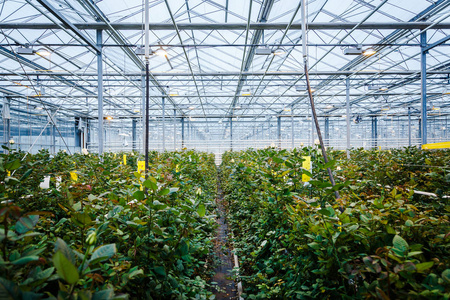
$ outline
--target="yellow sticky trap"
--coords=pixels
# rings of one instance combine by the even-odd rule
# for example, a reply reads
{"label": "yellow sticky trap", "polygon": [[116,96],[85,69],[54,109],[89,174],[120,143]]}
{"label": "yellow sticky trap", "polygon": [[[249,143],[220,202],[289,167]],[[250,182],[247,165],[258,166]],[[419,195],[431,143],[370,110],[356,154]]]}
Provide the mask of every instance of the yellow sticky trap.
{"label": "yellow sticky trap", "polygon": [[123,158],[123,164],[126,165],[127,165],[127,157],[124,153]]}
{"label": "yellow sticky trap", "polygon": [[[304,156],[302,157],[304,160],[302,164],[302,168],[311,172],[312,168],[311,160],[311,156]],[[311,178],[307,175],[306,174],[302,174],[302,181],[305,182],[310,181]]]}
{"label": "yellow sticky trap", "polygon": [[450,148],[450,141],[448,142],[442,142],[438,143],[424,144],[422,145],[422,149],[443,149]]}
{"label": "yellow sticky trap", "polygon": [[[137,163],[138,167],[137,171],[142,174],[145,173],[145,161],[138,161]],[[143,190],[143,186],[141,182],[139,180],[140,187],[141,192]]]}
{"label": "yellow sticky trap", "polygon": [[11,173],[8,169],[7,171],[7,176],[10,177],[11,175]]}
{"label": "yellow sticky trap", "polygon": [[116,153],[115,154],[114,152],[113,157],[116,158]]}
{"label": "yellow sticky trap", "polygon": [[72,171],[74,172],[70,172],[71,179],[74,181],[77,181],[78,179],[78,173],[77,175],[76,171]]}
{"label": "yellow sticky trap", "polygon": [[143,173],[141,172],[145,172],[145,161],[138,161],[138,167],[137,171]]}

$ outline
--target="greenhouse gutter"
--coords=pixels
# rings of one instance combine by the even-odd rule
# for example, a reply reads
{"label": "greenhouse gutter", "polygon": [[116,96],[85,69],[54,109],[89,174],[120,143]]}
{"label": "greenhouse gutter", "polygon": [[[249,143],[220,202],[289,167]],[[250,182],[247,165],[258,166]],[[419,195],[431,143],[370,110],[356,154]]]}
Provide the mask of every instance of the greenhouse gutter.
{"label": "greenhouse gutter", "polygon": [[[340,22],[317,22],[309,23],[306,27],[310,30],[351,30],[358,24],[358,30],[394,30],[398,29],[415,30],[413,29],[422,30],[433,24],[430,22],[367,22],[360,24],[353,22],[346,23]],[[178,30],[247,30],[247,23],[177,23]],[[106,30],[112,27],[116,30],[131,30],[142,31],[142,23],[111,23],[107,24],[100,22],[88,23],[72,23],[73,26],[79,30]],[[67,25],[62,24],[44,23],[30,23],[4,22],[0,24],[0,29],[21,29],[42,30],[59,29],[63,28],[70,29]],[[289,23],[250,23],[250,30],[285,30]],[[150,23],[149,25],[152,31],[159,30],[175,30],[174,25],[169,23]],[[450,23],[441,23],[433,26],[434,30],[443,29],[450,29]],[[292,30],[301,30],[301,23],[295,23],[289,28]]]}

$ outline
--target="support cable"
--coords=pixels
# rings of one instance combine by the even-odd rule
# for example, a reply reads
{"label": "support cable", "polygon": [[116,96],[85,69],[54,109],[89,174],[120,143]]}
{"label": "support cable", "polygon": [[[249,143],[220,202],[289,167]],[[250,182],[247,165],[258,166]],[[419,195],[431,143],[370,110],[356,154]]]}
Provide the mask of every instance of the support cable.
{"label": "support cable", "polygon": [[[305,0],[302,0],[302,8],[301,12],[302,20],[302,33],[303,41],[302,45],[305,77],[311,108],[314,121],[321,148],[321,149],[325,164],[329,163],[321,132],[315,108],[313,96],[311,90],[309,78],[308,67],[308,56],[306,48],[307,41],[306,30],[306,5]],[[330,181],[333,187],[335,186],[335,181],[330,166],[327,169]],[[336,200],[340,199],[339,190],[334,192]],[[342,213],[344,209],[340,200],[339,208]]]}

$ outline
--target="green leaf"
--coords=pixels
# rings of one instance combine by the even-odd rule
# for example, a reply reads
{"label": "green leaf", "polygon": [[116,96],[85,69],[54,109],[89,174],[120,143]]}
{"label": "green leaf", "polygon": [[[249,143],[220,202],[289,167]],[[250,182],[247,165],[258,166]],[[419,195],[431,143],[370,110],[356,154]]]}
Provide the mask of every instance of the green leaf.
{"label": "green leaf", "polygon": [[97,261],[95,262],[100,262],[105,260],[111,257],[116,254],[116,245],[114,244],[106,244],[108,245],[104,245],[96,249],[93,253],[90,259],[90,262]]}
{"label": "green leaf", "polygon": [[166,188],[162,190],[158,193],[159,196],[163,196],[168,194],[170,193],[170,189]]}
{"label": "green leaf", "polygon": [[321,247],[320,246],[318,243],[314,242],[307,244],[308,246],[316,250],[317,250]]}
{"label": "green leaf", "polygon": [[55,243],[55,252],[57,252],[59,251],[64,254],[65,257],[73,264],[75,264],[75,259],[73,251],[69,247],[65,242],[65,241],[58,237]]}
{"label": "green leaf", "polygon": [[92,221],[88,214],[83,212],[72,213],[71,219],[75,222],[74,223],[77,225],[81,227],[87,226],[91,224],[92,222]]}
{"label": "green leaf", "polygon": [[68,283],[70,284],[74,284],[79,280],[79,276],[78,272],[76,268],[66,257],[61,251],[57,251],[53,257],[53,262],[59,276],[63,279]]}
{"label": "green leaf", "polygon": [[143,183],[143,185],[147,188],[151,189],[151,190],[155,191],[157,190],[157,186],[156,182],[155,182],[151,180],[145,180]]}
{"label": "green leaf", "polygon": [[11,262],[14,265],[23,265],[29,263],[29,262],[39,260],[39,256],[25,256]]}
{"label": "green leaf", "polygon": [[443,279],[448,283],[450,283],[450,269],[447,269],[443,271],[441,276],[442,276]]}
{"label": "green leaf", "polygon": [[327,216],[332,217],[336,214],[335,213],[334,209],[330,206],[327,207],[323,209],[320,209],[318,212],[323,215]]}
{"label": "green leaf", "polygon": [[390,225],[386,225],[386,232],[389,234],[396,234],[396,232]]}
{"label": "green leaf", "polygon": [[12,171],[18,169],[20,167],[21,163],[20,159],[17,159],[13,161],[8,163],[5,165],[5,169],[6,169],[10,171]]}
{"label": "green leaf", "polygon": [[23,234],[27,232],[32,230],[38,222],[39,220],[39,215],[28,215],[30,216],[21,217],[16,223],[15,227],[15,231],[20,234]]}
{"label": "green leaf", "polygon": [[161,275],[162,276],[166,276],[166,272],[164,267],[162,266],[158,266],[154,268],[154,272],[157,274]]}
{"label": "green leaf", "polygon": [[406,253],[408,250],[409,246],[407,242],[401,237],[399,235],[395,235],[393,239],[393,246],[397,249],[404,253]]}
{"label": "green leaf", "polygon": [[144,199],[145,199],[145,193],[142,191],[137,191],[133,194],[133,198],[134,198],[139,201],[140,201]]}
{"label": "green leaf", "polygon": [[432,260],[431,262],[427,262],[416,264],[415,266],[417,270],[417,272],[421,272],[426,270],[430,268],[434,265],[434,263]]}
{"label": "green leaf", "polygon": [[198,213],[200,217],[204,217],[206,213],[206,209],[204,204],[200,204],[197,210],[197,214]]}
{"label": "green leaf", "polygon": [[411,220],[407,220],[405,223],[405,226],[410,227],[414,226],[414,224]]}
{"label": "green leaf", "polygon": [[106,300],[113,299],[114,295],[114,289],[110,288],[112,289],[107,289],[99,291],[93,294],[92,300]]}
{"label": "green leaf", "polygon": [[0,299],[11,300],[17,299],[21,299],[21,291],[18,286],[17,286],[12,282],[0,277]]}
{"label": "green leaf", "polygon": [[30,176],[30,175],[33,171],[33,169],[31,169],[27,170],[24,174],[24,175],[18,180],[23,181]]}

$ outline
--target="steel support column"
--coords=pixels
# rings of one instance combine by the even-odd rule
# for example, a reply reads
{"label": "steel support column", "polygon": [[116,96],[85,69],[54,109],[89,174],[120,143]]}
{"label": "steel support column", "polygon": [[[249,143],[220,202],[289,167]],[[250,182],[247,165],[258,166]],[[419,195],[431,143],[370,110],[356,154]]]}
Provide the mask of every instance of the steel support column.
{"label": "steel support column", "polygon": [[346,147],[347,157],[349,160],[350,156],[351,141],[350,139],[351,133],[350,114],[350,79],[348,76],[346,79],[346,127]]}
{"label": "steel support column", "polygon": [[97,45],[99,49],[97,53],[97,75],[98,85],[97,89],[98,97],[98,153],[100,156],[103,152],[104,147],[103,132],[103,57],[102,50],[103,52],[102,45],[102,30],[97,30]]}
{"label": "steel support column", "polygon": [[[142,114],[141,124],[142,132],[142,141],[143,141],[142,145],[142,149],[143,153],[145,150],[146,133],[147,134],[145,127],[146,113],[145,107],[146,108],[145,104],[146,92],[146,79],[145,75],[143,75],[141,75],[141,81],[142,101],[142,106],[141,110]],[[145,74],[145,70],[144,68],[143,73]]]}
{"label": "steel support column", "polygon": [[181,119],[181,147],[182,149],[186,146],[184,146],[185,140],[185,119],[183,116]]}
{"label": "steel support column", "polygon": [[232,118],[229,118],[230,130],[230,149],[232,152],[233,148],[233,125]]}
{"label": "steel support column", "polygon": [[174,146],[173,151],[176,151],[176,141],[177,143],[176,138],[176,109],[174,109],[173,127],[174,131],[173,132],[173,136]]}
{"label": "steel support column", "polygon": [[291,140],[292,138],[291,143],[291,148],[293,149],[295,147],[294,132],[294,120],[293,107],[291,110]]}
{"label": "steel support column", "polygon": [[2,113],[3,125],[3,139],[4,145],[8,146],[8,144],[10,140],[10,101],[9,97],[4,97]]}
{"label": "steel support column", "polygon": [[311,110],[311,147],[314,147],[315,143],[315,137],[314,132],[315,134],[315,128],[313,112]]}
{"label": "steel support column", "polygon": [[377,117],[372,117],[372,142],[373,148],[376,148],[377,146],[378,131],[377,128]]}
{"label": "steel support column", "polygon": [[425,31],[420,34],[421,54],[421,121],[422,119],[421,126],[422,135],[421,138],[421,143],[422,145],[427,143],[427,106],[426,83],[426,56],[427,52],[425,49],[427,44],[427,40],[426,31]]}
{"label": "steel support column", "polygon": [[165,143],[165,97],[162,97],[162,151],[164,151],[166,150]]}
{"label": "steel support column", "polygon": [[137,119],[132,119],[132,150],[135,151],[136,151],[137,147],[137,131],[136,133],[137,127]]}
{"label": "steel support column", "polygon": [[329,128],[329,117],[325,117],[325,124],[324,129],[325,143],[326,147],[329,147],[330,143]]}
{"label": "steel support column", "polygon": [[411,118],[411,109],[412,108],[408,107],[408,145],[411,146]]}
{"label": "steel support column", "polygon": [[277,118],[277,134],[278,144],[278,148],[281,149],[281,118],[279,115]]}

